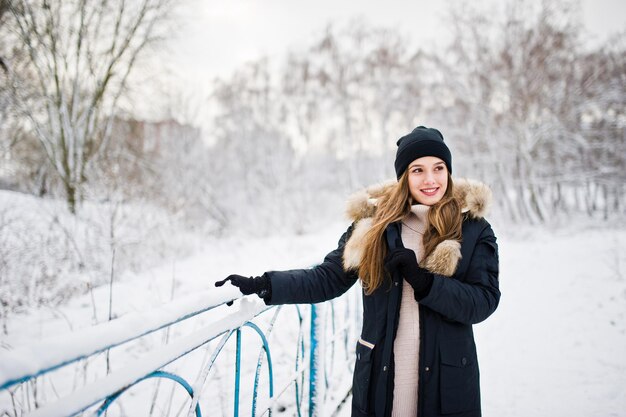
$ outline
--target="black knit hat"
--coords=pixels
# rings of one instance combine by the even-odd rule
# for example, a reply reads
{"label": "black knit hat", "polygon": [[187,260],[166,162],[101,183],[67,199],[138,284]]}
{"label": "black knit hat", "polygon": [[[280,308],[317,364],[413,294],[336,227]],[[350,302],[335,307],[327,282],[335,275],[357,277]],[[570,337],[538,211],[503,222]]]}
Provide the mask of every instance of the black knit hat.
{"label": "black knit hat", "polygon": [[439,158],[444,161],[450,173],[452,172],[452,158],[450,150],[444,142],[444,138],[438,129],[419,126],[410,133],[400,138],[397,142],[398,147],[394,164],[398,180],[412,161],[421,157],[428,156],[434,156]]}

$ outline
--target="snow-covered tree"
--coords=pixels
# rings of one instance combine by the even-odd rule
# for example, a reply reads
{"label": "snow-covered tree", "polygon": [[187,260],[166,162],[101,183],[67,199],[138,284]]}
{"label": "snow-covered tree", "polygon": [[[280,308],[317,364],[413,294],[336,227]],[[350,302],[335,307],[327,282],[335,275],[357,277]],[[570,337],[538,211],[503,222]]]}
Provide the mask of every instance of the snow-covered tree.
{"label": "snow-covered tree", "polygon": [[[576,5],[562,1],[545,2],[533,9],[528,1],[517,0],[507,3],[504,14],[486,15],[466,2],[463,7],[452,9],[451,21],[455,36],[447,52],[438,57],[444,76],[441,81],[434,85],[437,96],[446,98],[431,112],[450,127],[455,144],[463,157],[457,167],[491,181],[502,207],[510,218],[538,223],[568,211],[584,211],[586,206],[607,207],[599,182],[614,184],[604,190],[612,190],[610,200],[621,200],[623,158],[607,157],[607,150],[612,149],[611,154],[623,155],[626,151],[623,144],[624,122],[614,118],[610,129],[596,129],[592,125],[624,111],[623,81],[617,81],[620,66],[618,57],[624,54],[623,45],[614,48],[618,52],[611,55],[604,51],[588,52],[583,41],[583,31],[576,17]],[[586,209],[591,215],[597,209]]]}
{"label": "snow-covered tree", "polygon": [[[93,0],[47,0],[40,3],[27,0],[9,1],[11,18],[1,32],[23,48],[24,58],[9,67],[11,88],[20,114],[38,142],[48,162],[63,185],[65,197],[70,211],[75,212],[81,198],[82,188],[89,178],[90,165],[110,136],[112,116],[127,85],[129,76],[148,46],[159,38],[159,25],[164,22],[171,10],[171,0],[117,0],[104,2]],[[35,95],[33,101],[26,93]]]}

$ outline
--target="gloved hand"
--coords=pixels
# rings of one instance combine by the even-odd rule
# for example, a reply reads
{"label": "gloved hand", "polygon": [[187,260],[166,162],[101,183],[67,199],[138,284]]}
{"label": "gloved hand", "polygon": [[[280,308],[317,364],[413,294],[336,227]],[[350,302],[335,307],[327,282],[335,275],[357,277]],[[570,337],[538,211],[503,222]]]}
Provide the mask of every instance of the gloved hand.
{"label": "gloved hand", "polygon": [[414,250],[399,247],[390,251],[384,260],[385,269],[391,273],[398,271],[411,286],[414,290],[415,299],[419,301],[429,293],[434,280],[433,274],[420,267],[418,264]]}
{"label": "gloved hand", "polygon": [[257,294],[260,298],[269,299],[271,296],[271,286],[269,277],[265,275],[258,277],[245,277],[240,275],[232,274],[223,280],[215,282],[215,286],[219,287],[223,285],[228,281],[230,281],[232,285],[237,286],[243,295]]}

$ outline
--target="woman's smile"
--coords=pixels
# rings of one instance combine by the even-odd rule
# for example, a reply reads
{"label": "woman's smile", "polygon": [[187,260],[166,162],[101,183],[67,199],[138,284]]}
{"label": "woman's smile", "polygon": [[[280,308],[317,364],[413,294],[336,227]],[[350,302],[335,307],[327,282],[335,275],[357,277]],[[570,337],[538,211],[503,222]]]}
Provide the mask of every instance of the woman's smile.
{"label": "woman's smile", "polygon": [[423,193],[428,196],[432,196],[436,195],[438,191],[441,188],[437,187],[435,188],[424,188],[420,190]]}

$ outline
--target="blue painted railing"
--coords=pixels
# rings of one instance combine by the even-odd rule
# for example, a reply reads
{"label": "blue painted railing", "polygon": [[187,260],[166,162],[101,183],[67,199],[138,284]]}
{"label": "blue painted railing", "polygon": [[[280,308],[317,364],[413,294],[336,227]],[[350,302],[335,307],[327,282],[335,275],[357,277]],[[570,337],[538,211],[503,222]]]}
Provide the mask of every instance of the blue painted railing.
{"label": "blue painted railing", "polygon": [[[99,416],[111,411],[110,406],[122,400],[129,389],[140,389],[140,382],[150,379],[169,380],[182,387],[188,396],[187,416],[202,416],[202,396],[210,374],[231,336],[235,334],[235,370],[232,404],[233,416],[242,415],[242,362],[251,363],[249,344],[242,346],[243,332],[247,328],[259,337],[260,350],[256,363],[251,394],[247,395],[252,416],[271,415],[274,409],[292,408],[296,416],[330,416],[339,409],[349,395],[353,360],[353,349],[360,325],[360,298],[355,289],[336,301],[324,304],[269,307],[255,297],[245,297],[229,308],[223,305],[241,297],[237,289],[230,287],[184,298],[147,312],[128,314],[112,321],[67,335],[40,341],[0,353],[0,415],[38,417],[69,417],[83,413]],[[94,380],[85,386],[46,404],[34,394],[46,390],[42,381],[67,381],[67,376],[57,375],[64,370],[88,366],[87,362],[105,352],[113,356],[114,351],[128,360],[129,365]],[[132,342],[158,331],[166,331],[194,320],[207,321],[208,325],[174,341],[153,349],[137,358],[120,349],[126,346],[132,353]],[[174,371],[164,369],[174,362],[187,357],[201,346],[210,346],[213,341],[214,347],[208,362],[195,365],[200,372],[193,384]],[[291,351],[295,348],[295,365],[292,372],[282,363],[283,386],[276,389],[276,369],[272,353],[286,343]],[[298,329],[294,340],[288,340],[290,332],[281,331],[273,343],[269,340],[276,322],[282,315],[287,320],[298,319],[288,330]],[[267,368],[267,392],[259,394],[263,369]],[[272,315],[265,325],[259,324],[272,311]],[[290,400],[286,394],[291,387],[295,392]],[[16,405],[16,398],[20,399],[21,406]],[[304,383],[308,372],[308,385]]]}

